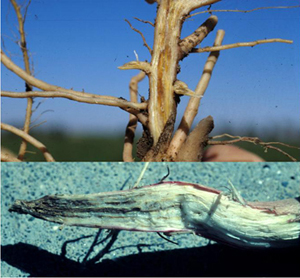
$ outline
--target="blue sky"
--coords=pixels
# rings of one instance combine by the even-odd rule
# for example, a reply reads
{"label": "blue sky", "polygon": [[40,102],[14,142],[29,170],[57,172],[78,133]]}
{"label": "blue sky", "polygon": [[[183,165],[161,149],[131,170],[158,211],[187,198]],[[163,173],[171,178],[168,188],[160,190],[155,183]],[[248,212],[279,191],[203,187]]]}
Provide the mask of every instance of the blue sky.
{"label": "blue sky", "polygon": [[[134,50],[138,53],[140,60],[150,60],[150,56],[139,35],[131,29],[124,19],[128,19],[132,25],[142,31],[151,47],[153,42],[153,28],[149,25],[136,21],[134,17],[154,21],[156,9],[156,5],[150,5],[142,0],[117,0],[113,1],[95,0],[33,0],[29,8],[25,26],[28,46],[34,67],[34,76],[52,84],[92,93],[128,98],[128,86],[130,78],[138,71],[120,71],[117,67],[135,59]],[[299,30],[300,8],[295,9],[277,9],[256,11],[251,13],[216,13],[219,19],[219,23],[213,32],[203,41],[202,46],[212,45],[217,29],[224,29],[226,33],[223,44],[227,44],[269,38],[280,38],[294,40],[292,45],[279,43],[259,45],[253,48],[242,48],[222,51],[214,72],[208,89],[202,101],[196,121],[211,114],[215,118],[216,132],[227,125],[233,129],[239,128],[240,134],[250,126],[260,134],[275,127],[282,126],[288,132],[299,130],[300,92],[300,34]],[[107,133],[123,134],[129,115],[119,108],[85,104],[62,99],[45,99],[38,107],[32,117],[36,124],[46,120],[45,124],[35,129],[50,129],[56,126],[69,133],[91,132],[103,135]],[[2,0],[2,34],[4,42],[4,49],[15,63],[23,67],[21,52],[15,42],[18,35],[15,14],[8,0]],[[181,71],[179,78],[187,83],[191,89],[195,89],[208,54],[192,54],[181,63]],[[260,1],[246,0],[224,0],[214,5],[212,9],[249,9],[265,6],[286,6],[299,5],[299,0],[264,0]],[[2,106],[2,121],[22,127],[26,106],[26,100],[2,98],[1,102]],[[2,89],[12,91],[24,91],[24,82],[2,66]],[[184,24],[182,33],[183,37],[193,32],[209,15],[203,14],[191,18]],[[147,77],[140,85],[140,95],[148,97],[148,82]],[[178,120],[183,112],[189,97],[182,97],[178,110]],[[35,108],[39,102],[43,99],[36,99]]]}

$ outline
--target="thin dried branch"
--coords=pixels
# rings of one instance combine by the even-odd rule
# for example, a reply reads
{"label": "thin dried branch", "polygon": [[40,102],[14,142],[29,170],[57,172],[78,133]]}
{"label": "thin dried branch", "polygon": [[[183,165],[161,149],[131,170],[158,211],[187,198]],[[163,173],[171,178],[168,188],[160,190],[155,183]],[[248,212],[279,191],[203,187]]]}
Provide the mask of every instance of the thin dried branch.
{"label": "thin dried branch", "polygon": [[21,130],[17,128],[7,124],[1,123],[1,129],[4,130],[11,132],[25,140],[40,150],[43,154],[47,162],[53,162],[55,161],[54,159],[47,149],[46,146],[33,137]]}
{"label": "thin dried branch", "polygon": [[189,9],[189,12],[184,15],[186,15],[192,11],[196,9],[200,8],[204,6],[209,6],[222,0],[184,0],[183,2],[185,6]]}
{"label": "thin dried branch", "polygon": [[[30,67],[28,52],[24,28],[25,16],[23,20],[23,17],[21,13],[21,8],[17,3],[15,0],[10,0],[10,1],[12,4],[16,13],[18,19],[20,38],[20,43],[19,45],[21,49],[23,54],[23,58],[25,66],[25,71],[29,74],[31,74]],[[26,83],[26,91],[32,91],[32,87],[30,84]],[[27,8],[30,3],[31,1],[28,2]]]}
{"label": "thin dried branch", "polygon": [[152,49],[150,47],[147,43],[145,38],[142,32],[132,26],[130,22],[126,19],[125,20],[129,25],[131,29],[140,34],[143,40],[145,48],[146,46],[149,51],[150,55],[152,55]]}
{"label": "thin dried branch", "polygon": [[141,110],[145,110],[147,107],[147,103],[137,103],[129,102],[123,99],[114,97],[97,95],[95,94],[77,92],[72,90],[68,90],[62,91],[58,90],[56,91],[44,91],[22,92],[17,93],[15,92],[1,91],[2,98],[3,97],[20,98],[35,97],[58,98],[65,98],[76,101],[85,103],[96,104],[102,105],[115,106],[119,107],[128,112],[134,114],[138,114]]}
{"label": "thin dried branch", "polygon": [[[126,128],[124,145],[123,152],[123,161],[126,162],[133,162],[134,160],[132,155],[134,136],[135,138],[135,132],[137,125],[138,118],[134,115],[130,114],[129,116],[129,120],[128,124]],[[140,71],[140,73],[132,78],[129,85],[130,91],[130,101],[137,104],[138,98],[137,99],[138,94],[138,83],[143,80],[146,75],[143,71]]]}
{"label": "thin dried branch", "polygon": [[127,63],[122,66],[117,67],[122,70],[136,69],[144,71],[147,75],[151,74],[151,66],[148,62],[136,61],[132,61]]}
{"label": "thin dried branch", "polygon": [[213,31],[216,25],[217,25],[218,19],[216,16],[211,16],[199,27],[190,35],[180,41],[179,45],[182,53],[180,54],[182,59],[188,55],[191,51],[194,48],[203,41],[206,36],[212,31]]}
{"label": "thin dried branch", "polygon": [[146,24],[149,24],[153,27],[155,27],[154,23],[153,23],[150,21],[143,20],[136,17],[133,18],[136,19],[136,20]]}
{"label": "thin dried branch", "polygon": [[[21,11],[21,7],[19,6],[15,0],[10,0],[13,6],[16,13],[18,19],[20,38],[20,43],[19,45],[23,54],[23,58],[25,67],[25,71],[30,75],[32,74],[30,68],[29,58],[26,40],[24,28],[24,25],[27,13],[28,8],[31,2],[31,0],[29,0],[25,8],[25,10],[24,17],[22,17]],[[33,102],[32,98],[28,98],[27,100],[27,104],[24,124],[23,129],[24,132],[29,133],[32,111],[32,106]],[[27,142],[23,139],[22,142],[20,146],[18,158],[23,161],[27,146]],[[32,86],[28,83],[27,82],[25,83],[26,91],[31,91],[33,90]]]}
{"label": "thin dried branch", "polygon": [[262,7],[256,8],[249,10],[215,10],[210,10],[210,9],[203,11],[191,14],[187,16],[187,18],[191,18],[190,17],[205,13],[220,12],[232,12],[247,13],[259,10],[266,9],[284,9],[299,8],[300,6],[298,5],[296,6],[280,6]]}
{"label": "thin dried branch", "polygon": [[[183,116],[179,126],[171,142],[168,150],[168,154],[171,158],[171,160],[176,160],[176,157],[182,145],[185,141],[187,137],[189,131],[197,114],[201,99],[203,96],[208,86],[209,82],[211,78],[212,72],[217,61],[219,56],[219,52],[211,52],[207,60],[200,80],[196,88],[195,93],[196,97],[191,97],[186,108]],[[224,30],[218,30],[214,44],[216,46],[221,44],[225,34]]]}
{"label": "thin dried branch", "polygon": [[27,15],[28,9],[31,3],[31,0],[29,0],[27,4],[24,9],[25,10],[24,13],[23,19],[24,23],[25,23]]}
{"label": "thin dried branch", "polygon": [[195,92],[189,89],[187,84],[186,83],[179,80],[176,80],[173,87],[174,91],[176,94],[190,96],[195,97],[199,97],[199,96],[195,94]]}
{"label": "thin dried branch", "polygon": [[253,47],[259,44],[270,43],[275,43],[275,42],[292,44],[293,42],[294,41],[284,39],[274,38],[274,39],[256,40],[258,41],[248,42],[244,42],[231,44],[219,46],[207,47],[202,48],[194,49],[190,52],[195,53],[201,53],[205,52],[218,51],[235,48],[242,47]]}
{"label": "thin dried branch", "polygon": [[[297,160],[286,152],[277,147],[271,146],[274,145],[279,145],[291,148],[299,149],[300,151],[300,148],[295,146],[291,146],[291,145],[279,142],[264,142],[260,139],[257,137],[248,137],[234,136],[226,133],[221,135],[210,137],[210,140],[208,141],[208,145],[222,145],[233,144],[239,142],[248,142],[252,143],[256,145],[261,145],[265,150],[269,149],[273,149],[283,154],[293,161],[296,162]],[[225,137],[236,138],[232,140],[216,141],[211,141],[218,138],[223,138],[221,137]]]}

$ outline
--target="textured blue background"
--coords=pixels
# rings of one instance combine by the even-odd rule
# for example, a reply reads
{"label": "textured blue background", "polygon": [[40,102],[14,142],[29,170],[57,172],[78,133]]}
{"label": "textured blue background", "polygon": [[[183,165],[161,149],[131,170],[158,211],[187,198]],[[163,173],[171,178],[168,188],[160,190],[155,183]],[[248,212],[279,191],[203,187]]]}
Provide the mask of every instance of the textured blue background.
{"label": "textured blue background", "polygon": [[[143,167],[143,163],[2,163],[1,214],[2,265],[1,272],[3,277],[22,276],[61,276],[146,275],[224,275],[275,275],[291,276],[298,268],[298,264],[291,255],[291,251],[252,251],[239,250],[216,244],[211,244],[205,239],[191,234],[176,235],[171,237],[178,245],[167,242],[155,233],[129,232],[122,231],[108,252],[104,254],[99,263],[85,268],[81,263],[90,248],[98,229],[74,227],[64,227],[61,231],[56,224],[36,219],[28,215],[22,215],[7,212],[9,207],[16,199],[33,200],[49,194],[85,194],[127,188],[135,183]],[[246,200],[274,200],[299,196],[300,172],[298,163],[169,163],[170,175],[167,179],[194,182],[223,190],[229,178]],[[167,163],[151,163],[142,180],[141,185],[157,183],[167,172]],[[93,257],[107,246],[109,239],[95,247],[89,258]],[[61,256],[63,244],[67,241],[90,235],[89,237],[67,244],[65,259]],[[102,231],[100,238],[107,235],[107,231]],[[235,260],[236,266],[229,263]]]}

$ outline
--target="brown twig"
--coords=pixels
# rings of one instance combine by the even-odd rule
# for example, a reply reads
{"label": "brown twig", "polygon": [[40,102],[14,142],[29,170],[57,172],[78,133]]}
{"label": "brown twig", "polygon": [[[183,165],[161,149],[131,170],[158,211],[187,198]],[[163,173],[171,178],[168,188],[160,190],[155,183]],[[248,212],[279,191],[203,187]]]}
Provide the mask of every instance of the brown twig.
{"label": "brown twig", "polygon": [[[252,143],[256,145],[261,145],[265,150],[270,149],[274,149],[288,157],[293,161],[296,162],[297,160],[286,152],[277,147],[271,145],[276,145],[274,144],[280,145],[291,148],[300,149],[299,147],[289,145],[284,143],[278,142],[264,142],[260,139],[257,137],[247,137],[235,136],[228,134],[224,134],[211,137],[210,138],[209,142],[208,140],[208,145],[222,145],[233,144],[239,142],[248,142]],[[232,140],[222,141],[211,141],[213,140],[221,137],[225,137],[236,138]]]}
{"label": "brown twig", "polygon": [[142,109],[146,109],[147,105],[146,103],[135,103],[129,102],[123,99],[110,96],[99,95],[76,91],[53,85],[47,83],[32,76],[28,74],[22,69],[12,62],[5,54],[1,49],[1,60],[4,65],[10,70],[29,83],[35,87],[45,91],[46,92],[35,92],[17,93],[2,91],[3,96],[19,98],[30,97],[62,97],[82,102],[98,104],[112,106],[117,106],[130,113],[137,114]]}
{"label": "brown twig", "polygon": [[[134,160],[132,155],[134,136],[135,138],[135,131],[137,126],[137,122],[138,118],[134,115],[130,114],[129,116],[129,120],[128,124],[126,128],[125,138],[123,152],[123,161],[126,162],[133,162]],[[132,78],[130,82],[129,89],[130,87],[130,101],[134,103],[137,103],[138,99],[137,100],[138,90],[138,83],[143,80],[146,74],[142,71],[140,71],[139,74],[133,77]]]}
{"label": "brown twig", "polygon": [[150,21],[143,20],[136,17],[133,18],[136,19],[136,20],[146,24],[149,24],[153,27],[155,27],[154,23],[153,23]]}
{"label": "brown twig", "polygon": [[125,20],[129,25],[131,29],[140,34],[143,40],[145,48],[146,46],[149,51],[150,55],[152,55],[152,49],[150,47],[147,43],[145,38],[142,32],[132,26],[130,22],[126,19]]}
{"label": "brown twig", "polygon": [[147,107],[147,103],[135,103],[127,101],[123,99],[114,97],[98,95],[94,94],[77,92],[76,91],[68,90],[62,91],[58,90],[56,91],[44,91],[22,92],[17,92],[19,93],[5,91],[1,91],[2,97],[21,98],[34,97],[57,98],[65,98],[76,101],[85,103],[96,104],[102,105],[115,106],[119,107],[128,112],[134,114],[138,114],[140,110],[145,110]]}
{"label": "brown twig", "polygon": [[[211,78],[212,72],[217,61],[218,60],[219,52],[211,52],[207,60],[200,80],[196,88],[195,93],[198,97],[191,97],[186,108],[183,116],[179,126],[170,144],[168,151],[168,154],[174,161],[182,145],[186,139],[189,131],[196,116],[198,112],[198,108],[200,104],[201,98],[204,94],[208,86],[209,82]],[[216,38],[214,44],[216,46],[221,44],[225,34],[224,30],[218,30]]]}
{"label": "brown twig", "polygon": [[[16,13],[18,19],[20,38],[20,47],[23,54],[23,58],[26,72],[31,75],[27,45],[25,36],[24,25],[28,8],[31,2],[31,0],[28,3],[25,10],[24,17],[22,17],[21,11],[21,7],[17,4],[15,0],[10,0],[13,6]],[[27,99],[27,103],[25,119],[23,129],[24,132],[29,133],[31,119],[32,111],[32,107],[33,101],[30,97]],[[25,153],[26,152],[27,144],[26,140],[22,140],[22,142],[20,146],[18,158],[23,161]],[[33,90],[32,86],[28,83],[26,81],[25,87],[26,85],[26,92],[31,91]]]}
{"label": "brown twig", "polygon": [[192,53],[201,53],[205,52],[218,51],[235,48],[242,47],[253,47],[259,44],[270,43],[278,42],[283,43],[287,43],[292,44],[293,42],[294,41],[284,39],[274,38],[275,39],[271,39],[259,40],[251,42],[247,42],[237,43],[219,46],[207,47],[195,49],[192,50]]}
{"label": "brown twig", "polygon": [[47,162],[53,162],[55,161],[54,159],[47,149],[45,145],[44,145],[36,139],[23,131],[17,128],[7,124],[1,123],[1,129],[4,130],[8,131],[15,134],[34,146],[40,150],[43,154]]}
{"label": "brown twig", "polygon": [[202,42],[207,35],[212,31],[213,31],[219,19],[215,16],[211,16],[200,26],[190,35],[186,37],[180,41],[179,45],[181,49],[181,59],[182,59],[190,53],[192,49]]}
{"label": "brown twig", "polygon": [[[114,106],[119,106],[118,104],[120,100],[119,98],[108,96],[101,96],[93,94],[90,94],[83,92],[66,89],[62,87],[50,84],[36,78],[28,74],[9,59],[1,49],[1,61],[4,65],[6,67],[21,78],[35,87],[36,87],[44,91],[54,91],[84,97],[93,97],[98,98],[99,102],[99,104],[102,104]],[[32,92],[26,92],[28,93],[23,93],[26,94],[28,98],[31,93]],[[109,104],[104,102],[107,101],[111,103]],[[102,99],[104,103],[101,103],[101,99]],[[11,93],[10,97],[13,97]],[[124,107],[123,105],[119,107]],[[22,96],[17,96],[20,97],[24,97]],[[130,105],[127,107],[131,107]],[[33,96],[35,95],[30,95]]]}
{"label": "brown twig", "polygon": [[210,9],[203,11],[191,14],[186,17],[189,18],[193,16],[205,13],[220,12],[234,12],[247,13],[259,10],[266,9],[284,9],[299,8],[300,6],[298,5],[296,6],[287,6],[263,7],[256,8],[249,10],[210,10]]}

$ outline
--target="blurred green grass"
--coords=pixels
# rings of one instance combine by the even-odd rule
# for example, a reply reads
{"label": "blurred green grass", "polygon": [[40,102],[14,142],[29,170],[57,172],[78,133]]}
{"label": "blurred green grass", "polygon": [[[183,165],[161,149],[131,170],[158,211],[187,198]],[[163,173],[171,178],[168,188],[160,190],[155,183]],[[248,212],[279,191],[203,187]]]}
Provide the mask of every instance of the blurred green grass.
{"label": "blurred green grass", "polygon": [[[31,135],[48,147],[48,149],[55,159],[57,161],[122,161],[122,154],[124,138],[122,135],[114,137],[108,136],[93,136],[89,135],[81,136],[74,136],[67,135],[62,132],[52,132],[46,133],[32,133]],[[288,157],[275,150],[269,149],[266,153],[261,146],[246,142],[236,143],[235,145],[257,154],[267,161],[291,161]],[[7,132],[1,132],[2,146],[17,154],[19,150],[21,139],[14,135]],[[28,143],[28,150],[25,157],[25,161],[46,161],[41,153],[41,152]],[[278,145],[278,147],[300,161],[300,150],[298,149],[290,148]],[[300,143],[295,139],[290,138],[290,141],[285,143],[295,146],[300,147]],[[271,136],[263,140],[266,142],[282,141],[277,138]],[[250,131],[242,136],[253,136],[253,132]],[[134,144],[134,157],[136,157],[136,144]],[[140,136],[137,136],[135,143]],[[135,161],[139,161],[137,157]]]}

